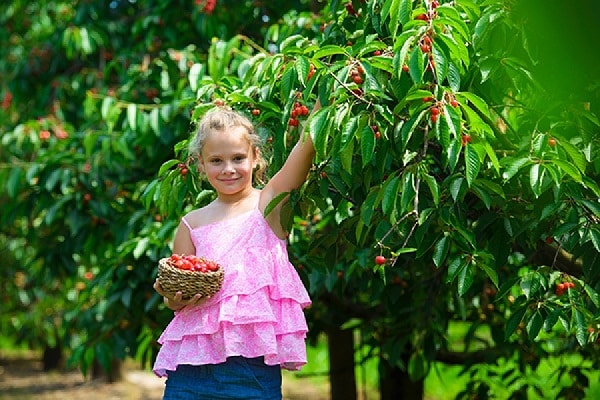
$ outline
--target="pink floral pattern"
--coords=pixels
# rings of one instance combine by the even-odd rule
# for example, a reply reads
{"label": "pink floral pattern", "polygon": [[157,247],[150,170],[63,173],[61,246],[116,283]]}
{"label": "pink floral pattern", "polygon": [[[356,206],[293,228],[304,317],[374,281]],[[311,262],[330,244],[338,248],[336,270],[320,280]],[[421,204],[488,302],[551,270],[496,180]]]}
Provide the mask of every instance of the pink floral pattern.
{"label": "pink floral pattern", "polygon": [[299,370],[306,362],[306,349],[305,338],[308,330],[303,309],[311,304],[309,296],[295,269],[289,261],[286,242],[275,235],[258,208],[229,219],[190,229],[192,240],[196,248],[196,254],[218,262],[224,269],[224,279],[222,289],[213,297],[200,305],[185,308],[177,313],[157,341],[162,345],[152,371],[159,376],[166,376],[169,370],[175,370],[178,364],[196,365],[221,363],[231,356],[257,357],[263,356],[267,365],[277,365],[290,370]]}

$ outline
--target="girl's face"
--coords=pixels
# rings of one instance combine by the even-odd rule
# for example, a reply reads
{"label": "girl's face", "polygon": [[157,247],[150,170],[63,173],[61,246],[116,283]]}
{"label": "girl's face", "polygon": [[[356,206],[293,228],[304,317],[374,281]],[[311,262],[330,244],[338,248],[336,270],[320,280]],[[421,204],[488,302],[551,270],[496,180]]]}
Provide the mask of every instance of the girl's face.
{"label": "girl's face", "polygon": [[257,163],[258,149],[253,149],[247,137],[248,133],[245,127],[239,126],[233,126],[222,132],[214,132],[208,135],[203,145],[200,160],[200,167],[207,177],[208,181],[215,189],[219,195],[234,195],[252,187],[252,181],[253,171]]}

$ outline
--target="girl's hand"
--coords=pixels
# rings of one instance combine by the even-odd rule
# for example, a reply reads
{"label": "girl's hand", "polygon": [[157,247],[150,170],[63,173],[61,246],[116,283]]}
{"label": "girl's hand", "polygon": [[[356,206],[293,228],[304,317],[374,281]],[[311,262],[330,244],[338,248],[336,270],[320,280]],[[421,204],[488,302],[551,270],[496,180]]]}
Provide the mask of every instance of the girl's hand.
{"label": "girl's hand", "polygon": [[195,305],[200,303],[210,298],[211,297],[205,297],[198,293],[191,298],[186,300],[182,299],[182,292],[177,291],[173,297],[165,293],[157,279],[153,286],[156,292],[163,296],[164,304],[170,309],[174,311],[178,311],[189,305]]}

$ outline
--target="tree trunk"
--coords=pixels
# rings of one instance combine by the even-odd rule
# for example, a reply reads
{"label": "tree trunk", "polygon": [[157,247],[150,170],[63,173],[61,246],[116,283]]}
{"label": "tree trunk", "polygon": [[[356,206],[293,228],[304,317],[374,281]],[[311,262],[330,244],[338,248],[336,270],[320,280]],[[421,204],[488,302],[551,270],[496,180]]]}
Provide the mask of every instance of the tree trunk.
{"label": "tree trunk", "polygon": [[357,395],[354,356],[354,339],[352,330],[342,330],[338,328],[332,328],[327,331],[329,358],[329,367],[330,389],[331,400],[357,400]]}
{"label": "tree trunk", "polygon": [[63,358],[62,347],[59,342],[56,345],[52,347],[47,344],[44,347],[42,358],[43,370],[46,371],[55,370],[60,368],[62,363]]}
{"label": "tree trunk", "polygon": [[111,367],[109,371],[105,370],[96,359],[92,365],[91,375],[92,379],[106,379],[107,383],[112,383],[116,382],[123,381],[124,377],[123,368],[123,364],[122,360],[115,358],[111,359]]}
{"label": "tree trunk", "polygon": [[424,395],[424,380],[412,381],[409,377],[408,373],[395,366],[391,366],[385,359],[380,358],[379,365],[380,399],[383,400],[422,400]]}

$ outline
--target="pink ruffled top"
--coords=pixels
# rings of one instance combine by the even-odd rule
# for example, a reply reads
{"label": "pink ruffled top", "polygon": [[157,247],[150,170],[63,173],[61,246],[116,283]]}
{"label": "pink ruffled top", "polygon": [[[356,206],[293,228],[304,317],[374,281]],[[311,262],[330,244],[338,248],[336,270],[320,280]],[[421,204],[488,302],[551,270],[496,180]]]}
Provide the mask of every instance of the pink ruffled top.
{"label": "pink ruffled top", "polygon": [[256,357],[263,356],[266,364],[277,365],[290,370],[299,370],[306,362],[306,349],[305,338],[308,330],[303,309],[312,303],[301,280],[288,258],[286,242],[276,236],[257,208],[232,218],[206,225],[192,228],[183,220],[190,230],[192,241],[196,248],[196,254],[218,262],[224,268],[224,278],[221,290],[211,298],[200,304],[177,312],[158,340],[161,346],[153,368],[155,374],[162,377],[181,364],[199,365],[221,363],[231,356]]}

